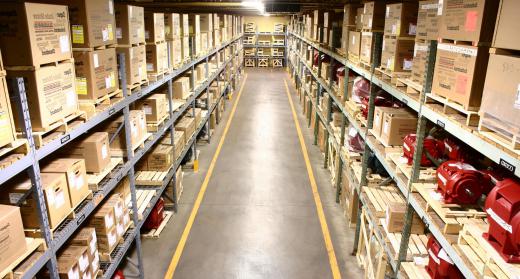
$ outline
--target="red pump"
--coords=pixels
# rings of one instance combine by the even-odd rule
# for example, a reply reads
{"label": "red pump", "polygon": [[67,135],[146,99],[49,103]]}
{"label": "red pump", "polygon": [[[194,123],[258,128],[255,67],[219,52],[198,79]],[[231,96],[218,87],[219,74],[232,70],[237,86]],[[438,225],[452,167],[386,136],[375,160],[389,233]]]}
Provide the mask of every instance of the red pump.
{"label": "red pump", "polygon": [[145,229],[149,230],[153,229],[157,229],[160,225],[164,218],[164,199],[160,198],[150,213],[148,217],[143,225]]}
{"label": "red pump", "polygon": [[488,233],[484,233],[483,236],[500,254],[507,263],[520,263],[520,183],[512,179],[505,179],[501,181],[498,181],[495,187],[491,191],[487,197],[485,204],[485,209],[488,217],[489,227]]}
{"label": "red pump", "polygon": [[429,257],[429,261],[426,269],[428,273],[432,279],[460,279],[464,278],[460,271],[458,269],[453,263],[450,258],[441,246],[432,235],[428,241],[427,246]]}
{"label": "red pump", "polygon": [[492,182],[490,176],[482,172],[477,170],[472,166],[466,163],[455,161],[446,161],[439,166],[437,170],[437,189],[443,196],[445,203],[468,204],[475,204],[480,198],[482,194],[486,194],[488,190],[492,188]]}
{"label": "red pump", "polygon": [[[426,154],[426,152],[433,158],[437,160],[441,158],[443,153],[442,147],[440,142],[436,139],[428,135],[424,140],[424,144],[422,157],[420,162],[421,166],[426,167],[434,165],[434,163],[430,160]],[[407,164],[411,165],[413,161],[413,156],[415,151],[416,141],[417,139],[416,134],[410,134],[405,136],[403,142],[403,155],[407,160]]]}

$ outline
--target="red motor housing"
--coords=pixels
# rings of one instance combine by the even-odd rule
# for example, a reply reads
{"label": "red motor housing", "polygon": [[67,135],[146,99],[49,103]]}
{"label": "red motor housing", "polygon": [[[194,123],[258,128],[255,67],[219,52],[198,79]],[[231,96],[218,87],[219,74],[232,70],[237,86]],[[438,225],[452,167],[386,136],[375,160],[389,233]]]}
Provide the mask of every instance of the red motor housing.
{"label": "red motor housing", "polygon": [[[376,96],[374,102],[375,102],[375,106],[382,107],[392,107],[394,103],[384,96]],[[361,109],[362,114],[365,119],[367,119],[368,115],[369,105],[369,98],[362,98]]]}
{"label": "red motor housing", "polygon": [[507,263],[520,263],[520,183],[512,179],[505,179],[501,181],[498,181],[495,187],[491,191],[487,197],[485,204],[485,209],[488,217],[489,227],[488,233],[483,235],[488,241],[500,254]]}
{"label": "red motor housing", "polygon": [[445,203],[468,204],[475,204],[485,192],[486,190],[491,188],[492,183],[490,176],[477,170],[472,166],[463,162],[453,161],[446,161],[439,166],[437,170],[437,189],[443,196]]}
{"label": "red motor housing", "polygon": [[[420,164],[425,167],[432,166],[433,162],[425,155],[427,151],[433,158],[438,159],[442,157],[442,151],[439,145],[440,145],[439,141],[432,137],[429,136],[424,139],[424,143],[423,152],[421,159]],[[411,165],[413,161],[413,157],[415,150],[416,143],[417,137],[416,139],[416,134],[410,134],[405,136],[403,142],[403,155],[407,160],[407,164]]]}
{"label": "red motor housing", "polygon": [[159,198],[159,200],[151,211],[148,217],[143,225],[145,229],[151,230],[152,229],[157,229],[160,225],[164,218],[164,200],[163,198]]}
{"label": "red motor housing", "polygon": [[462,274],[454,264],[441,246],[432,235],[428,241],[427,246],[429,257],[429,261],[426,269],[428,273],[432,279],[460,279],[464,278]]}
{"label": "red motor housing", "polygon": [[125,277],[122,270],[118,269],[119,270],[116,270],[112,278],[113,279],[125,279]]}

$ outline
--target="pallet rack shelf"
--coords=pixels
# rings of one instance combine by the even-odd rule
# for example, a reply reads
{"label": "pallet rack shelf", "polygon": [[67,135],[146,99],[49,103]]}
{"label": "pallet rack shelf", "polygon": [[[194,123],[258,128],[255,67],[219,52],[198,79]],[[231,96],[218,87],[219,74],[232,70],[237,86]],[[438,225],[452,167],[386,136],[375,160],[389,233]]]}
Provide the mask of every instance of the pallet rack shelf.
{"label": "pallet rack shelf", "polygon": [[[253,55],[244,57],[244,62],[250,67],[259,67],[259,65],[265,65],[264,61],[267,57],[268,60],[274,59],[281,60],[282,67],[286,64],[287,54],[286,50],[287,40],[287,32],[243,32],[244,36],[255,36],[248,43],[244,43],[243,47],[253,52]],[[274,36],[283,37],[283,44],[274,44],[272,41],[268,44],[258,44],[259,36]],[[280,55],[260,55],[259,52],[263,52],[263,49],[282,49],[283,55],[279,56]],[[273,67],[279,64],[278,61],[275,64],[272,60]],[[254,59],[254,62],[250,59]]]}
{"label": "pallet rack shelf", "polygon": [[[174,122],[191,107],[194,115],[195,101],[203,92],[207,92],[210,84],[215,81],[220,84],[220,74],[226,69],[231,70],[231,62],[240,57],[239,53],[244,50],[241,46],[242,34],[239,35],[204,55],[193,59],[160,79],[151,83],[140,90],[128,95],[127,88],[123,86],[123,99],[100,112],[72,130],[65,133],[60,137],[36,149],[33,138],[23,79],[14,79],[13,84],[14,91],[12,95],[17,96],[13,104],[19,107],[19,111],[24,123],[23,135],[28,139],[30,149],[27,155],[4,169],[0,173],[0,186],[15,176],[27,170],[34,186],[32,193],[36,199],[39,210],[39,216],[42,221],[40,226],[47,248],[24,274],[21,278],[32,278],[46,265],[52,278],[58,278],[56,253],[82,225],[96,208],[111,192],[124,177],[128,177],[130,181],[132,211],[137,213],[135,180],[134,173],[134,166],[158,141],[165,133],[170,132],[173,141]],[[134,152],[130,147],[126,151],[128,160],[114,169],[108,180],[104,181],[99,190],[95,192],[92,199],[86,200],[76,208],[74,218],[64,222],[51,234],[47,217],[40,179],[39,161],[54,153],[63,146],[82,135],[117,113],[123,112],[124,123],[129,124],[129,106],[138,100],[148,95],[164,84],[168,86],[169,108],[169,119],[161,125],[144,144]],[[141,221],[137,219],[136,213],[133,219],[134,227],[129,229],[124,236],[124,241],[118,245],[112,254],[112,261],[108,263],[102,263],[103,278],[111,278],[129,247],[135,242],[138,253],[138,267],[140,272],[139,277],[143,278],[140,241],[140,229],[153,207],[171,180],[175,186],[174,172],[178,167],[190,148],[196,151],[196,143],[197,135],[206,127],[208,131],[208,141],[210,136],[208,121],[217,104],[223,100],[223,96],[229,93],[232,79],[238,79],[242,69],[242,63],[234,62],[238,66],[233,69],[234,73],[219,95],[216,103],[211,106],[207,103],[208,112],[184,148],[181,154],[166,177],[162,186],[156,188],[157,194],[152,200]],[[206,62],[206,80],[197,86],[188,100],[180,107],[174,109],[172,102],[172,81],[188,70],[195,71],[195,65]],[[226,52],[228,56],[220,64],[217,59],[217,69],[210,76],[209,69],[209,57],[224,56]],[[123,55],[119,55],[120,71],[125,73],[125,60]],[[126,84],[126,74],[120,74],[121,84]],[[191,84],[196,85],[192,75]],[[126,135],[128,143],[130,128]]]}

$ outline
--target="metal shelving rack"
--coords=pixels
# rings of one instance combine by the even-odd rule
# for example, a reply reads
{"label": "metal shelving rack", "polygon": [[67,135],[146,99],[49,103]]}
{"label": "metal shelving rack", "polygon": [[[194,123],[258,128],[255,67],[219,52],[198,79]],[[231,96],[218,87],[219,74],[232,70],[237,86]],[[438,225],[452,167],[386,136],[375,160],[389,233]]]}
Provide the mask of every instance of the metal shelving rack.
{"label": "metal shelving rack", "polygon": [[[123,100],[111,106],[60,137],[36,149],[33,137],[31,122],[23,78],[13,79],[12,104],[17,106],[21,122],[23,136],[27,139],[29,146],[28,154],[0,172],[0,185],[25,171],[31,180],[33,185],[31,192],[39,209],[38,213],[42,235],[45,241],[47,248],[21,278],[33,278],[46,265],[51,278],[59,278],[56,255],[59,250],[97,207],[110,193],[125,176],[129,178],[131,191],[132,211],[137,213],[136,187],[134,173],[134,166],[158,141],[168,130],[171,134],[171,145],[174,146],[174,122],[186,111],[191,108],[194,115],[195,101],[204,92],[209,92],[209,85],[215,81],[220,84],[220,75],[238,55],[242,50],[242,33],[238,36],[220,46],[213,49],[203,56],[195,57],[163,78],[150,84],[138,91],[128,96],[127,87],[123,86]],[[143,146],[135,151],[128,145],[126,156],[128,160],[112,171],[110,177],[103,182],[99,191],[95,191],[92,199],[84,201],[75,210],[75,218],[65,220],[60,226],[51,233],[40,177],[39,161],[52,154],[68,143],[84,134],[112,116],[122,111],[124,118],[123,125],[128,125],[130,105],[136,101],[147,96],[162,85],[168,85],[169,109],[169,117]],[[142,265],[140,239],[140,229],[152,209],[169,183],[175,188],[175,172],[190,148],[195,150],[197,136],[205,126],[208,131],[208,142],[210,137],[208,120],[218,104],[230,90],[230,81],[239,78],[243,66],[240,60],[231,79],[224,87],[215,103],[210,107],[209,98],[205,99],[208,112],[167,175],[161,187],[156,188],[157,194],[151,202],[149,207],[145,212],[141,221],[138,220],[137,214],[133,214],[134,227],[129,229],[124,236],[124,241],[116,247],[112,254],[113,261],[109,263],[102,263],[103,278],[111,278],[129,247],[135,242],[138,258],[139,277],[144,278]],[[192,76],[191,84],[194,89],[190,98],[179,108],[173,111],[172,101],[172,80],[180,76],[187,70],[194,71],[197,63],[206,62],[206,80],[196,87]],[[118,55],[120,84],[126,84],[125,55]],[[216,57],[217,70],[209,77],[209,63],[212,56]],[[224,56],[226,48],[232,49],[224,62],[219,63],[218,54]],[[126,129],[126,142],[130,141],[130,129]]]}
{"label": "metal shelving rack", "polygon": [[[255,36],[255,44],[243,44],[244,48],[255,48],[255,56],[244,56],[244,61],[249,58],[250,59],[258,59],[262,58],[275,59],[282,59],[283,66],[287,66],[287,57],[288,51],[286,50],[287,46],[287,39],[288,35],[287,31],[285,32],[244,32],[243,35],[246,36],[251,35]],[[261,36],[284,36],[284,45],[258,45],[258,37]],[[274,48],[282,48],[284,53],[283,56],[271,56],[273,55],[265,56],[258,56],[258,48],[267,48],[271,49]]]}
{"label": "metal shelving rack", "polygon": [[[430,40],[430,49],[427,65],[425,86],[418,99],[414,98],[374,75],[374,70],[378,65],[380,59],[382,35],[375,36],[375,41],[372,51],[372,71],[368,71],[352,63],[345,57],[302,36],[304,28],[304,23],[300,22],[288,30],[289,42],[288,51],[291,57],[288,61],[291,74],[295,79],[297,88],[304,87],[304,92],[310,99],[316,111],[315,125],[320,118],[327,128],[328,134],[332,135],[330,126],[332,102],[342,111],[341,129],[339,142],[334,138],[333,144],[340,147],[344,146],[346,125],[350,123],[359,133],[365,141],[365,151],[371,150],[382,164],[397,185],[407,202],[406,220],[398,257],[395,261],[384,241],[380,241],[387,255],[395,277],[399,277],[400,263],[405,260],[410,235],[412,215],[414,211],[421,217],[425,224],[466,278],[476,278],[469,266],[465,263],[447,238],[430,217],[414,196],[409,194],[411,185],[418,180],[420,166],[419,161],[422,151],[427,122],[430,121],[442,127],[448,132],[495,162],[507,168],[518,177],[520,176],[520,157],[513,155],[508,151],[489,142],[475,132],[463,128],[455,121],[425,105],[425,93],[430,92],[433,75],[437,42]],[[391,168],[386,161],[384,152],[380,150],[378,141],[372,136],[367,133],[373,123],[375,87],[371,85],[377,85],[418,113],[419,120],[417,127],[417,145],[413,159],[411,179],[408,180],[397,174],[395,168]],[[348,95],[348,83],[349,71],[353,71],[370,81],[371,87],[368,117],[366,127],[362,127],[346,109],[344,105]],[[345,67],[344,89],[342,101],[333,92],[332,71],[330,80],[326,81],[321,78],[321,58],[316,71],[307,63],[301,52],[309,47],[312,49],[311,55],[315,52],[328,55],[331,59],[331,72],[335,63],[339,63]],[[357,182],[348,177],[350,183],[355,186],[358,202],[364,206],[367,202],[360,198],[361,188],[367,184],[366,176],[367,168],[368,152],[364,152],[362,160],[362,168],[361,181]],[[339,203],[343,165],[348,161],[340,151],[339,166],[335,169],[336,196]],[[317,104],[322,90],[330,96],[328,106],[329,114],[325,116],[320,113]],[[316,100],[312,100],[310,91],[312,87],[307,88],[304,84],[303,76],[308,73],[312,74],[311,84],[316,83],[318,87],[318,92]],[[355,249],[359,240],[361,211],[359,209],[357,219]],[[325,166],[328,159],[328,148],[325,148]],[[315,144],[317,141],[317,133],[315,133]],[[326,142],[329,142],[327,134]]]}

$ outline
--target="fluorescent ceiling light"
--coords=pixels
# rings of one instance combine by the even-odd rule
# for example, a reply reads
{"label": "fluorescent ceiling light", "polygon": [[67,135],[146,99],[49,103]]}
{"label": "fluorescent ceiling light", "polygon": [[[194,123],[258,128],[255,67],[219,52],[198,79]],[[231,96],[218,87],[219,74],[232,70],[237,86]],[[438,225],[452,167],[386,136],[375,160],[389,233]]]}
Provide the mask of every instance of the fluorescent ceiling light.
{"label": "fluorescent ceiling light", "polygon": [[264,3],[259,0],[245,0],[241,2],[241,6],[249,8],[253,8],[258,10],[261,13],[259,14],[264,14],[265,12],[265,7]]}

